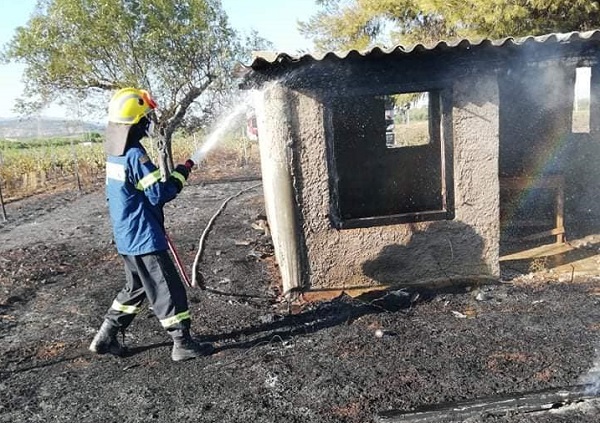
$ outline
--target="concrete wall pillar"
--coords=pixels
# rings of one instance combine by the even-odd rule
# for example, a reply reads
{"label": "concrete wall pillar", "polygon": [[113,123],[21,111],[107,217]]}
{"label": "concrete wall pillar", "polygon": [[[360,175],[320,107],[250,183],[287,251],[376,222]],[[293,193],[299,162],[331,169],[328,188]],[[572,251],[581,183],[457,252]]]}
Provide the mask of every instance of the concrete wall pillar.
{"label": "concrete wall pillar", "polygon": [[457,81],[454,86],[453,130],[454,148],[454,165],[456,220],[466,225],[478,234],[482,241],[481,262],[494,277],[499,277],[499,246],[500,230],[498,165],[499,161],[499,92],[496,74],[482,74],[474,77]]}
{"label": "concrete wall pillar", "polygon": [[294,190],[292,176],[292,121],[289,98],[291,93],[280,84],[274,83],[265,88],[257,95],[255,103],[259,136],[259,146],[264,195],[267,217],[271,232],[275,254],[280,269],[284,294],[288,294],[293,290],[301,286],[301,271],[300,264],[298,223]]}

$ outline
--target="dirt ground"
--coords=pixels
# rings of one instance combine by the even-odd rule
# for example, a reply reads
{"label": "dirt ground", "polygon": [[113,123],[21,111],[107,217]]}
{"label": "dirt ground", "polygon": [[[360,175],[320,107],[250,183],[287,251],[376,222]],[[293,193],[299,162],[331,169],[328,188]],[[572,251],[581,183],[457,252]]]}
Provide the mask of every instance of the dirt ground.
{"label": "dirt ground", "polygon": [[[507,276],[497,284],[448,292],[398,290],[379,298],[352,298],[343,295],[330,301],[289,305],[280,300],[277,272],[270,240],[259,227],[265,209],[260,186],[232,199],[209,233],[200,267],[210,287],[237,295],[220,295],[199,290],[188,290],[195,333],[218,347],[212,356],[177,364],[170,360],[170,341],[149,309],[139,314],[124,339],[130,350],[128,357],[92,356],[86,349],[123,280],[123,270],[112,241],[102,187],[85,194],[65,193],[31,198],[7,205],[8,222],[0,223],[0,422],[312,422],[376,422],[378,413],[390,409],[409,410],[422,406],[576,385],[593,369],[600,335],[600,278],[591,276],[560,282],[532,274]],[[189,270],[194,259],[201,234],[209,220],[226,198],[260,182],[250,181],[205,184],[198,175],[166,209],[168,230]],[[600,402],[591,400],[550,411],[524,415],[485,416],[469,422],[598,422]]]}

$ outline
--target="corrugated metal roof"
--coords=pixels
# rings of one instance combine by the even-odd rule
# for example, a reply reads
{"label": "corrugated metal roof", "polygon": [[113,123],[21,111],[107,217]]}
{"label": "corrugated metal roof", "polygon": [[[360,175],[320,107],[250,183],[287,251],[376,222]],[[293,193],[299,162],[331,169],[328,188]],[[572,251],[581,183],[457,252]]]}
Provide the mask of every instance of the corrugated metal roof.
{"label": "corrugated metal roof", "polygon": [[352,50],[341,52],[330,51],[318,54],[305,54],[296,56],[280,52],[255,52],[252,61],[249,67],[253,69],[263,69],[278,64],[288,64],[322,60],[328,58],[344,59],[348,57],[379,57],[394,54],[407,54],[454,50],[467,50],[477,47],[506,48],[524,46],[534,44],[546,45],[557,44],[565,44],[590,41],[600,41],[600,29],[584,32],[556,33],[538,36],[530,36],[517,38],[509,37],[496,40],[483,39],[477,40],[462,39],[452,42],[441,41],[432,45],[418,44],[407,46],[398,45],[388,48],[377,46],[364,51]]}

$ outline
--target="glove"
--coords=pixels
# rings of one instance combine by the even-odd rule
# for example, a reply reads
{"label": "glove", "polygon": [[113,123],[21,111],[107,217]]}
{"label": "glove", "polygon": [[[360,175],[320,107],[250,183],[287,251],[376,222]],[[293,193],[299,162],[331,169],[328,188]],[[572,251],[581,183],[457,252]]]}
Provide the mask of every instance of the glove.
{"label": "glove", "polygon": [[193,160],[189,159],[184,163],[184,165],[188,170],[190,173],[195,164]]}
{"label": "glove", "polygon": [[[191,159],[189,159],[183,164],[179,164],[175,167],[174,171],[180,174],[187,180],[192,169],[195,164]],[[182,182],[179,179],[175,178],[178,184],[178,193],[182,190],[183,186]]]}
{"label": "glove", "polygon": [[179,164],[175,167],[174,171],[179,173],[180,174],[187,180],[190,172],[190,167],[189,169],[186,165],[180,164]]}
{"label": "glove", "polygon": [[[190,172],[190,169],[186,166],[182,164],[178,164],[175,168],[173,173],[177,173],[181,175],[186,180],[187,180]],[[177,193],[181,192],[183,188],[184,184],[180,179],[181,178],[176,177],[172,174],[171,173],[170,179],[174,181],[176,183],[177,189]]]}

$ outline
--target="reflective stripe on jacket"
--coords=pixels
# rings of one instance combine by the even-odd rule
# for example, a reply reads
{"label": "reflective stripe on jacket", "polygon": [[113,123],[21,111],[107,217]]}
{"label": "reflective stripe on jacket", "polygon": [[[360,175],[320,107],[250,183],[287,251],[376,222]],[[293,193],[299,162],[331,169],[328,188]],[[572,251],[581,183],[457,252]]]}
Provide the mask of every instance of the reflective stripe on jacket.
{"label": "reflective stripe on jacket", "polygon": [[115,241],[118,252],[125,255],[139,255],[162,251],[168,249],[164,228],[163,205],[175,198],[185,180],[183,176],[174,171],[166,182],[162,182],[159,169],[151,162],[144,148],[139,141],[130,141],[128,147],[123,156],[107,156],[106,173],[106,193],[110,217],[112,222]]}

